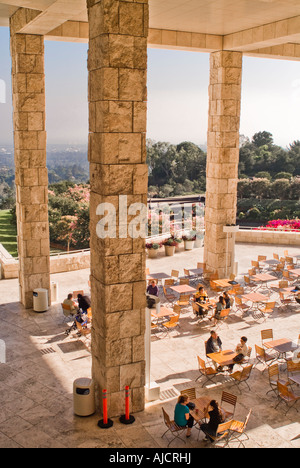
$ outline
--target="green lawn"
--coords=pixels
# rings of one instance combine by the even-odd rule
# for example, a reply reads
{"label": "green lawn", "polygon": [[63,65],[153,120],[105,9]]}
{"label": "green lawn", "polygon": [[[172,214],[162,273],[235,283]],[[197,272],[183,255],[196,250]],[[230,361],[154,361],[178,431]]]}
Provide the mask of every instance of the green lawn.
{"label": "green lawn", "polygon": [[14,257],[18,257],[17,242],[17,234],[16,229],[11,223],[12,217],[9,210],[0,210],[0,242],[9,253]]}

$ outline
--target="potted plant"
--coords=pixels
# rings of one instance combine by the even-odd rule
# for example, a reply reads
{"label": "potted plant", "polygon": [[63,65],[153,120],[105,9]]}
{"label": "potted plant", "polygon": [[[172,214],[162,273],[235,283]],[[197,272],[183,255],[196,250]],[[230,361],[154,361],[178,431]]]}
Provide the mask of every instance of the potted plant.
{"label": "potted plant", "polygon": [[149,258],[157,258],[157,254],[161,244],[157,243],[149,242],[151,243],[146,243],[146,250],[147,248]]}
{"label": "potted plant", "polygon": [[171,237],[167,239],[163,242],[163,244],[165,248],[165,252],[166,256],[172,256],[174,255],[176,246],[178,246],[178,244],[174,237]]}
{"label": "potted plant", "polygon": [[175,249],[175,253],[179,253],[180,251],[180,247],[183,242],[183,239],[180,237],[176,237],[175,235],[175,241],[177,245],[176,245]]}
{"label": "potted plant", "polygon": [[185,245],[185,250],[193,250],[195,241],[196,239],[196,233],[195,231],[191,231],[189,232],[183,236],[183,238]]}

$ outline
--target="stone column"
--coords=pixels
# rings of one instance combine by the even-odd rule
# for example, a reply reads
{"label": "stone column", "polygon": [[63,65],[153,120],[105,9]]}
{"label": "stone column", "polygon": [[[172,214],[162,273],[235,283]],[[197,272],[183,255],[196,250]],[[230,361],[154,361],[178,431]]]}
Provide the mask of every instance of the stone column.
{"label": "stone column", "polygon": [[234,270],[231,262],[234,245],[232,241],[232,234],[228,233],[228,243],[227,234],[223,232],[224,225],[236,224],[237,189],[239,154],[239,139],[242,69],[242,52],[219,51],[211,54],[210,63],[209,110],[207,164],[207,181],[205,227],[206,231],[205,240],[204,260],[209,270],[218,273],[222,278],[226,273],[226,264],[228,268],[227,274]]}
{"label": "stone column", "polygon": [[46,165],[45,99],[44,54],[44,36],[19,34],[15,32],[16,23],[13,16],[11,22],[12,89],[13,97],[14,151],[15,156],[16,194],[16,209],[18,229],[19,272],[21,302],[27,308],[31,308],[33,304],[33,290],[37,288],[48,288],[50,296],[50,263],[48,213],[48,175]]}
{"label": "stone column", "polygon": [[[126,218],[126,207],[134,203],[147,203],[148,169],[146,163],[146,104],[148,9],[148,0],[88,0],[89,28],[89,54],[88,58],[89,80],[89,149],[91,196],[90,210],[92,307],[93,313],[92,347],[93,375],[99,392],[106,388],[108,394],[109,416],[124,414],[124,390],[126,385],[130,385],[132,398],[132,412],[144,410],[145,360],[144,336],[145,332],[145,239],[131,239],[127,232],[127,226],[133,216]],[[96,232],[97,223],[101,220],[100,213],[96,208],[103,203],[110,203],[116,214],[117,225],[116,238],[99,238]]]}

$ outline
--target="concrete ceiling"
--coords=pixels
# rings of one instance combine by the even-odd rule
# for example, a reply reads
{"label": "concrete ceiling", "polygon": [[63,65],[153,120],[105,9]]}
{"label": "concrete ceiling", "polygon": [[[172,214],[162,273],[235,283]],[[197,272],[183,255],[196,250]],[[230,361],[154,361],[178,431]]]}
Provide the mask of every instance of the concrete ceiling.
{"label": "concrete ceiling", "polygon": [[[150,10],[150,28],[154,31],[174,31],[222,37],[224,47],[248,52],[252,50],[288,44],[300,45],[300,0],[149,0]],[[45,36],[70,21],[86,23],[87,19],[86,0],[6,0],[0,3],[0,26],[8,26],[10,16],[20,7],[33,9],[41,12],[33,21],[22,29],[23,33],[41,34]]]}

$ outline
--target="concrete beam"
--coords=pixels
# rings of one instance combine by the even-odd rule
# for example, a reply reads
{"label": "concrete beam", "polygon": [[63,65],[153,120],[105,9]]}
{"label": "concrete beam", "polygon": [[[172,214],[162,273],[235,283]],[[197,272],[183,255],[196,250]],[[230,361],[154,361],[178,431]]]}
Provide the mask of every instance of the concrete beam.
{"label": "concrete beam", "polygon": [[289,60],[296,61],[300,61],[300,44],[295,44],[290,43],[286,44],[281,44],[276,46],[263,48],[264,49],[259,49],[244,53],[244,55],[249,56],[265,58],[276,59]]}
{"label": "concrete beam", "polygon": [[46,10],[41,12],[35,19],[28,24],[23,27],[20,31],[21,33],[30,34],[36,34],[45,35],[57,27],[69,20],[77,17],[82,13],[86,11],[86,0],[74,0],[70,1],[62,0],[57,0],[56,2],[49,6]]}
{"label": "concrete beam", "polygon": [[290,18],[272,23],[249,29],[224,36],[224,45],[223,43],[224,50],[229,50],[246,52],[264,48],[276,46],[281,44],[294,43],[300,43],[300,16]]}

